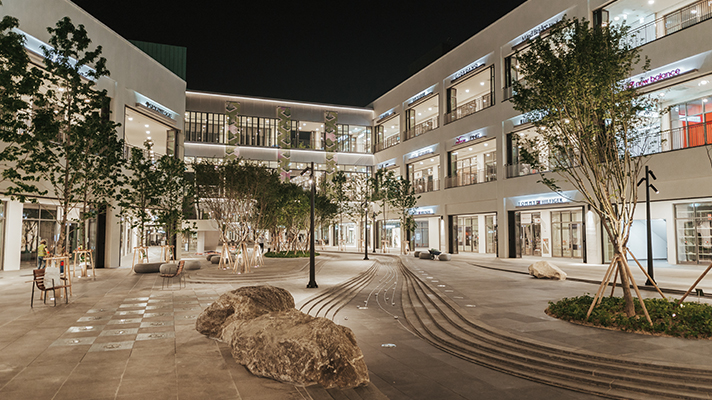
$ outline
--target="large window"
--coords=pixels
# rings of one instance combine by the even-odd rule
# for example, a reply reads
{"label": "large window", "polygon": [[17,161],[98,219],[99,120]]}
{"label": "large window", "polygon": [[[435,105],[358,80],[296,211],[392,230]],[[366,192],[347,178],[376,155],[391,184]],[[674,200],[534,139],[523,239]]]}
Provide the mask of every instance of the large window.
{"label": "large window", "polygon": [[397,115],[375,126],[376,134],[375,140],[376,142],[374,152],[377,152],[396,145],[400,142],[401,138],[400,129],[400,117]]}
{"label": "large window", "polygon": [[439,125],[439,95],[432,95],[411,106],[410,108],[406,110],[406,130],[405,128],[406,139],[411,139],[437,128]]}
{"label": "large window", "polygon": [[582,211],[577,210],[565,211],[551,211],[552,238],[552,255],[556,257],[579,258],[583,258],[583,233],[584,235],[582,216]]}
{"label": "large window", "polygon": [[338,125],[337,139],[338,145],[338,151],[342,152],[371,153],[371,128],[366,126],[350,125]]}
{"label": "large window", "polygon": [[508,153],[507,154],[507,177],[513,177],[539,173],[548,170],[549,161],[549,154],[542,150],[539,155],[540,159],[539,161],[544,169],[538,169],[531,165],[523,162],[520,156],[520,150],[524,140],[535,138],[537,134],[536,128],[532,128],[509,134],[507,138]]}
{"label": "large window", "polygon": [[496,152],[496,144],[495,140],[484,141],[449,153],[449,173],[446,182],[446,188],[456,187],[488,182],[496,180],[497,169]]}
{"label": "large window", "polygon": [[675,205],[677,238],[677,252],[678,262],[683,263],[708,263],[712,261],[712,203],[693,203],[689,204],[681,204]]}
{"label": "large window", "polygon": [[439,190],[439,156],[436,155],[429,158],[414,163],[408,164],[408,177],[414,189],[415,193],[422,193],[435,191]]}
{"label": "large window", "polygon": [[506,100],[511,98],[514,94],[512,88],[513,84],[523,77],[519,64],[518,57],[530,50],[529,44],[523,44],[510,55],[504,59],[504,82],[503,99]]}
{"label": "large window", "polygon": [[493,105],[494,67],[490,66],[489,68],[485,68],[471,76],[460,80],[454,85],[447,89],[447,99],[446,103],[447,107],[445,118],[445,124],[475,113]]}
{"label": "large window", "polygon": [[224,136],[226,120],[226,116],[223,114],[196,112],[190,112],[185,113],[185,141],[189,142],[212,143],[224,143]]}

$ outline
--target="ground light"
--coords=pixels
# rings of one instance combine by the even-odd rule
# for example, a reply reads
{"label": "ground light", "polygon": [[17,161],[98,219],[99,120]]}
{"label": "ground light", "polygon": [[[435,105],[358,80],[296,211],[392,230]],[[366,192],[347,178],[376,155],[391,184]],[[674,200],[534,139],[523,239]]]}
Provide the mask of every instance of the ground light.
{"label": "ground light", "polygon": [[651,171],[647,165],[645,167],[645,177],[638,182],[637,186],[639,186],[643,183],[645,183],[646,204],[647,240],[647,266],[649,278],[644,285],[652,286],[654,281],[653,264],[653,259],[652,236],[651,223],[650,200],[650,189],[654,189],[655,193],[659,193],[658,189],[650,183],[650,177],[656,181],[656,177],[652,170]]}

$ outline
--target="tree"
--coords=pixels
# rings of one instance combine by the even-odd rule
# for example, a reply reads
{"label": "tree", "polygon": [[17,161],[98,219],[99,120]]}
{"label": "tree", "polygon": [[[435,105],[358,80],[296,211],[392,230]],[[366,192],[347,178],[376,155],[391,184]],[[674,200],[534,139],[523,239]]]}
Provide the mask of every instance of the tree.
{"label": "tree", "polygon": [[184,227],[183,222],[187,217],[194,200],[194,186],[187,181],[185,173],[187,168],[184,162],[172,155],[162,155],[155,164],[155,174],[156,178],[155,185],[157,191],[155,199],[155,210],[157,218],[157,222],[164,226],[167,238],[167,244],[173,246],[174,251],[178,252],[178,245],[175,240],[176,234],[192,234],[192,227]]}
{"label": "tree", "polygon": [[13,185],[5,193],[24,202],[27,193],[44,194],[36,185],[37,177],[32,169],[25,171],[19,168],[18,161],[25,161],[36,149],[37,142],[28,133],[30,128],[31,110],[29,99],[37,93],[41,82],[39,70],[34,67],[30,68],[30,59],[24,48],[24,37],[11,29],[19,27],[18,19],[10,16],[4,16],[0,22],[0,143],[3,147],[0,153],[0,181],[10,181]]}
{"label": "tree", "polygon": [[368,215],[370,208],[370,197],[369,188],[370,180],[366,174],[360,173],[353,173],[348,182],[348,192],[350,201],[347,213],[353,220],[357,221],[362,227],[361,234],[359,240],[365,239],[363,233],[366,230],[366,226],[363,226],[363,222]]}
{"label": "tree", "polygon": [[150,142],[145,142],[146,149],[131,147],[130,156],[126,170],[128,177],[124,186],[120,189],[119,196],[120,215],[125,218],[131,229],[138,229],[139,235],[139,246],[146,246],[146,225],[154,219],[150,211],[155,205],[155,200],[157,196],[159,187],[157,178],[152,159],[148,154],[151,148]]}
{"label": "tree", "polygon": [[[369,200],[380,204],[380,211],[375,214],[377,215],[382,213],[384,215],[382,228],[381,231],[381,238],[385,238],[386,234],[386,226],[388,219],[388,209],[397,195],[397,191],[399,188],[393,171],[389,171],[385,169],[378,169],[370,179],[370,193]],[[405,235],[406,230],[402,230],[403,235]],[[386,250],[385,245],[383,249],[384,253]]]}
{"label": "tree", "polygon": [[[608,271],[617,269],[623,289],[627,313],[630,317],[636,313],[630,289],[631,275],[626,259],[627,243],[638,196],[636,182],[646,161],[645,155],[651,138],[645,134],[644,128],[652,124],[648,116],[659,108],[655,100],[640,95],[635,86],[628,83],[632,70],[640,61],[639,50],[632,47],[624,40],[628,29],[611,26],[590,28],[587,20],[565,20],[553,27],[549,35],[532,41],[528,52],[518,57],[522,79],[513,85],[515,94],[513,98],[514,108],[524,113],[537,129],[538,135],[532,138],[517,138],[521,160],[539,169],[556,174],[568,185],[578,191],[587,205],[599,216],[614,248],[614,261]],[[543,172],[541,182],[554,192],[562,193],[558,180]],[[649,63],[646,59],[642,69],[647,70]]]}
{"label": "tree", "polygon": [[338,171],[332,178],[328,188],[329,195],[333,200],[337,207],[337,215],[339,219],[339,237],[335,238],[336,244],[342,251],[342,235],[343,219],[344,215],[348,214],[350,198],[348,191],[348,177],[344,171]]}
{"label": "tree", "polygon": [[45,69],[43,76],[43,90],[33,96],[34,113],[32,119],[32,132],[36,145],[28,151],[27,158],[18,162],[18,166],[24,171],[35,172],[59,202],[57,217],[60,227],[59,239],[55,250],[55,254],[65,254],[68,249],[66,241],[70,213],[91,193],[94,202],[106,204],[120,185],[123,143],[117,136],[116,129],[117,125],[108,118],[109,99],[105,90],[99,91],[95,88],[97,79],[109,75],[105,58],[101,57],[101,45],[89,51],[91,42],[83,25],[76,26],[66,17],[58,22],[54,28],[47,28],[51,36],[49,43],[52,48],[43,48]]}
{"label": "tree", "polygon": [[392,197],[391,203],[398,215],[401,228],[401,250],[402,254],[406,254],[406,250],[405,246],[406,240],[406,233],[415,231],[416,225],[415,220],[412,214],[412,210],[416,205],[421,196],[415,194],[415,190],[410,181],[400,178],[393,180],[390,186]]}

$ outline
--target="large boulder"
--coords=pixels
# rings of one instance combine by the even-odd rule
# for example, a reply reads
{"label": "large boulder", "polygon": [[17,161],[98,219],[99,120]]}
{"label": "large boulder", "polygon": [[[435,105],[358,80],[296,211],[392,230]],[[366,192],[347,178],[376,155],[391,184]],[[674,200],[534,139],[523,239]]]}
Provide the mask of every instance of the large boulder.
{"label": "large boulder", "polygon": [[251,320],[235,320],[225,327],[222,338],[231,346],[233,356],[238,363],[245,365],[252,374],[298,385],[320,384],[327,389],[336,387],[349,388],[367,384],[369,380],[368,370],[352,331],[325,318],[316,318],[295,309],[286,311],[272,312]]}
{"label": "large boulder", "polygon": [[213,337],[219,338],[225,325],[236,320],[249,320],[270,312],[290,310],[296,306],[291,294],[284,289],[268,285],[243,287],[223,294],[200,314],[196,321],[196,330],[203,334]]}
{"label": "large boulder", "polygon": [[566,280],[567,274],[556,266],[547,261],[537,261],[528,267],[529,274],[537,278],[542,278],[558,280]]}

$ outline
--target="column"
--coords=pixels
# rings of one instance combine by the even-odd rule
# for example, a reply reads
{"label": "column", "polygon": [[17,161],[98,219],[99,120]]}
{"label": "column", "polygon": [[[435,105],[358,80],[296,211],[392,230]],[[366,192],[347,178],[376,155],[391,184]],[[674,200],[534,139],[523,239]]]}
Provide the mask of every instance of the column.
{"label": "column", "polygon": [[22,218],[23,204],[16,201],[9,201],[6,203],[5,232],[4,237],[3,270],[20,270],[22,235]]}

